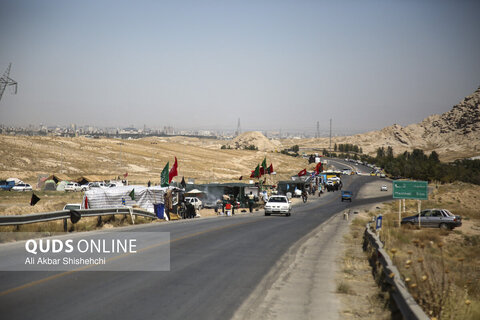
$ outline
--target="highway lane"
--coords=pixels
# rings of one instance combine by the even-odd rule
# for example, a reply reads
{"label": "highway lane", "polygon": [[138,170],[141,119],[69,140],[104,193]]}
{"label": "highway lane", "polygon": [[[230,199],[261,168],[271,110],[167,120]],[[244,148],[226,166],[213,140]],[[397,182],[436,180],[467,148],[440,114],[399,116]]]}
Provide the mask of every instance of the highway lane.
{"label": "highway lane", "polygon": [[[308,203],[295,206],[291,217],[279,216],[263,217],[263,211],[253,214],[138,226],[121,228],[135,231],[170,232],[171,271],[163,272],[21,272],[0,272],[0,310],[4,319],[56,319],[60,318],[93,319],[115,318],[120,319],[149,318],[183,319],[193,317],[200,319],[229,318],[286,251],[298,240],[335,214],[355,205],[385,201],[392,198],[354,200],[352,204],[340,202],[340,193],[336,192],[309,199]],[[353,176],[344,178],[344,187],[356,191],[365,183],[376,178]],[[154,248],[142,253],[144,259],[159,252]],[[0,246],[0,252],[7,247]]]}

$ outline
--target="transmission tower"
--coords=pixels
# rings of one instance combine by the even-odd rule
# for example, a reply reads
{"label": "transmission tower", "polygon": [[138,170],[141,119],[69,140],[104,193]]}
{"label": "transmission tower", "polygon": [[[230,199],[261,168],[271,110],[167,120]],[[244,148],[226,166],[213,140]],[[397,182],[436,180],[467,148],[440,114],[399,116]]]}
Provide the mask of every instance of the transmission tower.
{"label": "transmission tower", "polygon": [[332,145],[331,147],[332,141],[332,120],[330,117],[330,139],[329,148],[331,152],[332,149]]}
{"label": "transmission tower", "polygon": [[241,131],[240,118],[238,118],[237,129],[236,134],[237,136],[241,134]]}
{"label": "transmission tower", "polygon": [[0,79],[0,101],[2,97],[5,90],[7,86],[14,86],[15,88],[15,95],[17,92],[17,82],[10,78],[9,76],[11,67],[11,63],[10,63],[7,69],[4,73]]}

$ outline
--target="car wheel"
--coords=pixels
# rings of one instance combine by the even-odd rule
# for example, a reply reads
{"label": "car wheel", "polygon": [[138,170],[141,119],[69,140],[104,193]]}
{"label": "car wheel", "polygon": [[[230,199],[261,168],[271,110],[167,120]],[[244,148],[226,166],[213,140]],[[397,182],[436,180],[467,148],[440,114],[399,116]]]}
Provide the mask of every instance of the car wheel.
{"label": "car wheel", "polygon": [[441,223],[439,226],[440,229],[444,230],[448,230],[450,229],[448,225],[444,223]]}
{"label": "car wheel", "polygon": [[270,213],[265,212],[265,216],[270,216]]}

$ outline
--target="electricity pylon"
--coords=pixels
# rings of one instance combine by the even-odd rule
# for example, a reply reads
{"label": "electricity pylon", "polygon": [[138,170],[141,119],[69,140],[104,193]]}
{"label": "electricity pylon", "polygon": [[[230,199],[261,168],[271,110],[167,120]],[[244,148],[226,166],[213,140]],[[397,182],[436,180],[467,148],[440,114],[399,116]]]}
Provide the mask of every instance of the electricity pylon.
{"label": "electricity pylon", "polygon": [[17,92],[17,82],[9,77],[11,67],[11,63],[10,63],[7,69],[4,73],[0,79],[0,101],[2,97],[5,90],[7,86],[14,86],[15,90],[15,95]]}

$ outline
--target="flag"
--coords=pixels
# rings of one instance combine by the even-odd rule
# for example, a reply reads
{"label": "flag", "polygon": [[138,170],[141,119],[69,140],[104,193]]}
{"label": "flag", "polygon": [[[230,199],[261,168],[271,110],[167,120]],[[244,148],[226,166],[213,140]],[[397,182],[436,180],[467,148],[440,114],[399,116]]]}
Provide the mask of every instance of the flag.
{"label": "flag", "polygon": [[175,156],[175,160],[174,164],[169,172],[169,178],[168,182],[170,183],[172,181],[173,177],[174,177],[178,175],[177,166],[177,159]]}
{"label": "flag", "polygon": [[33,206],[39,201],[40,201],[40,198],[33,193],[32,192],[31,202],[30,200],[30,205]]}
{"label": "flag", "polygon": [[186,183],[184,177],[182,177],[182,180],[180,184],[184,190],[186,187]]}
{"label": "flag", "polygon": [[268,174],[272,174],[274,172],[273,165],[272,163],[268,168],[267,171]]}
{"label": "flag", "polygon": [[129,194],[129,195],[133,201],[134,199],[135,201],[135,192],[133,188]]}
{"label": "flag", "polygon": [[125,179],[128,175],[128,172],[127,172],[123,175],[124,177]]}
{"label": "flag", "polygon": [[261,177],[260,171],[260,167],[258,164],[257,167],[255,169],[254,173],[254,177],[259,178]]}
{"label": "flag", "polygon": [[260,167],[260,176],[265,175],[265,168],[264,167]]}
{"label": "flag", "polygon": [[319,162],[316,166],[315,170],[316,174],[318,174],[323,171],[323,167],[321,162]]}
{"label": "flag", "polygon": [[161,187],[168,187],[169,185],[168,177],[169,173],[169,162],[167,162],[167,163],[163,170],[162,169],[161,178]]}
{"label": "flag", "polygon": [[85,196],[84,207],[86,209],[88,209],[88,197]]}
{"label": "flag", "polygon": [[299,173],[298,171],[298,176],[300,177],[306,175],[307,172],[306,169],[301,170]]}
{"label": "flag", "polygon": [[263,161],[261,167],[262,165],[262,167],[265,171],[266,173],[267,167],[266,156]]}
{"label": "flag", "polygon": [[243,178],[243,176],[240,176],[238,180],[242,180]]}

